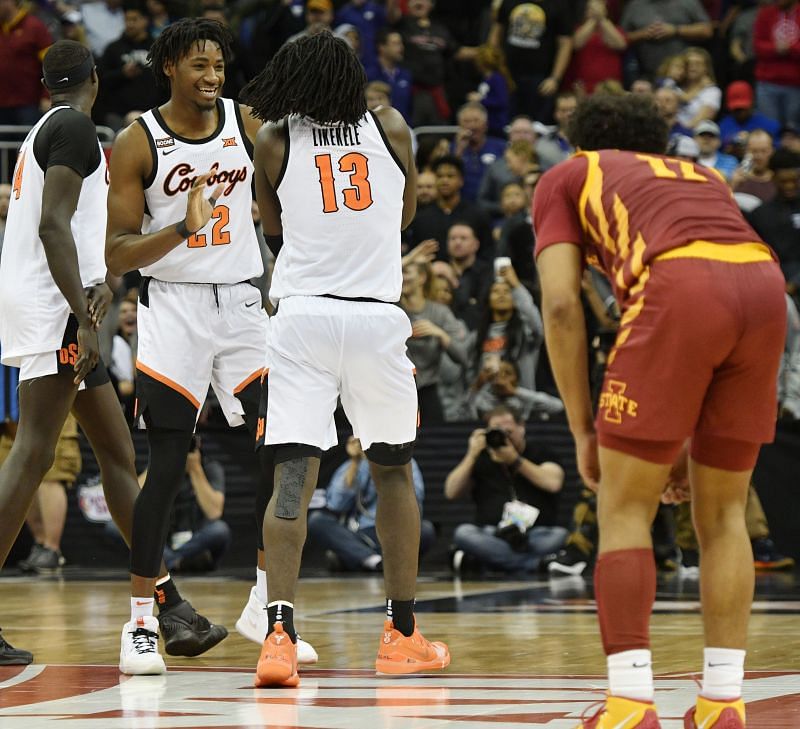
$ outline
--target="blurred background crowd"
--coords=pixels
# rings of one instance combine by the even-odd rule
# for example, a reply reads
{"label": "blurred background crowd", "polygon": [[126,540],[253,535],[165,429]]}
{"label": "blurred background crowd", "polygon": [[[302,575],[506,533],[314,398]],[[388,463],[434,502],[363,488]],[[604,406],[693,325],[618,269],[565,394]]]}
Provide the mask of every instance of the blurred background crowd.
{"label": "blurred background crowd", "polygon": [[[574,571],[593,550],[591,497],[580,500],[572,524],[558,524],[553,501],[564,484],[564,471],[532,474],[515,461],[525,453],[525,421],[564,422],[544,346],[530,212],[531,199],[542,174],[574,152],[568,133],[569,118],[584,95],[633,93],[651,96],[671,130],[668,154],[717,169],[757,233],[776,250],[785,274],[789,323],[777,414],[784,420],[800,420],[800,71],[800,3],[796,0],[389,0],[98,0],[87,2],[0,0],[0,67],[9,81],[0,87],[0,243],[11,189],[10,178],[19,137],[49,106],[40,78],[42,53],[58,37],[88,44],[95,56],[102,89],[93,113],[105,143],[145,110],[166,100],[146,65],[153,39],[173,20],[187,15],[213,18],[229,26],[235,39],[233,62],[227,67],[224,95],[234,97],[283,44],[327,28],[351,45],[366,69],[368,106],[393,105],[414,129],[419,175],[417,216],[404,235],[402,306],[413,323],[408,353],[416,366],[422,426],[481,421],[506,434],[503,444],[488,446],[483,427],[464,446],[479,477],[504,483],[504,496],[487,505],[476,475],[436,486],[452,499],[471,493],[478,511],[473,530],[460,530],[455,559],[461,569],[465,554],[478,554],[482,564],[502,569],[538,569],[565,544],[574,551],[560,560]],[[370,510],[369,478],[357,442],[348,444],[345,464],[334,480],[319,517],[310,525],[312,538],[327,539],[334,521],[359,540],[344,551],[325,541],[339,568],[375,570],[381,565]],[[105,354],[123,406],[132,419],[135,379],[137,273],[119,280],[116,310],[105,331]],[[594,388],[600,388],[606,353],[613,343],[619,315],[607,280],[590,268],[583,279]],[[497,537],[506,502],[526,500],[537,508],[536,526],[517,527],[531,538],[524,544]],[[762,564],[784,564],[764,526],[753,533],[762,541]],[[530,462],[562,468],[550,453],[529,452]],[[676,562],[674,527],[667,527],[666,563]],[[423,475],[417,467],[418,497],[424,501]],[[482,533],[504,542],[483,545]],[[214,417],[211,395],[203,418]],[[270,271],[260,283],[266,300]],[[492,455],[487,466],[478,456],[484,451]],[[697,549],[687,536],[683,552]],[[258,209],[253,205],[253,221],[259,230]]]}

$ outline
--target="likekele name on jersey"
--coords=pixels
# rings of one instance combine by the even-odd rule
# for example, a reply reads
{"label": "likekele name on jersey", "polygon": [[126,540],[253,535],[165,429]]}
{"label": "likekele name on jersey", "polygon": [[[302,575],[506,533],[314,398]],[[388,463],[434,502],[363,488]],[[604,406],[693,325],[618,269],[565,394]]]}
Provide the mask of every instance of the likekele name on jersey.
{"label": "likekele name on jersey", "polygon": [[[171,196],[189,191],[198,175],[194,167],[187,163],[182,163],[175,166],[165,177],[163,188],[166,195]],[[228,196],[239,182],[246,182],[248,177],[247,167],[230,170],[219,170],[219,163],[215,162],[210,169],[210,176],[206,183],[207,187],[213,187],[219,184],[228,184],[223,193]]]}
{"label": "likekele name on jersey", "polygon": [[361,145],[358,126],[350,125],[342,125],[330,127],[312,127],[313,140],[314,146],[319,147],[342,146],[356,146]]}

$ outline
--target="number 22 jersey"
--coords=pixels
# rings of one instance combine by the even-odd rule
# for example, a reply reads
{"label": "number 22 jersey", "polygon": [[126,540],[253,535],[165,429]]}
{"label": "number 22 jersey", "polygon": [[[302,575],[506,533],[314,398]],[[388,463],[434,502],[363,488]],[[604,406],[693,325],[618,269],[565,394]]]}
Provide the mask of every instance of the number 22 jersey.
{"label": "number 22 jersey", "polygon": [[291,116],[286,119],[286,148],[283,171],[274,185],[282,208],[283,245],[275,264],[270,293],[273,302],[289,296],[333,295],[348,298],[367,298],[390,302],[399,301],[402,284],[401,255],[401,232],[405,171],[373,113],[369,112],[355,125],[319,125],[304,117]]}

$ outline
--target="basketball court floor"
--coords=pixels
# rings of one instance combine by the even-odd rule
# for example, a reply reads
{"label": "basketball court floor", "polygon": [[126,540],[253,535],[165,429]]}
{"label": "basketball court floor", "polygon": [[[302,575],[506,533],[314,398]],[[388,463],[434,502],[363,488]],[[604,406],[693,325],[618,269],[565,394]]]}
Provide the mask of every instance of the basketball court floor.
{"label": "basketball court floor", "polygon": [[[480,582],[430,578],[420,581],[417,620],[427,637],[449,642],[453,663],[441,674],[396,679],[376,677],[372,668],[382,628],[383,596],[380,578],[332,577],[303,579],[296,604],[297,626],[320,653],[320,663],[302,673],[299,689],[253,689],[252,680],[259,649],[232,629],[249,592],[250,582],[231,578],[181,578],[181,591],[201,612],[230,629],[230,637],[199,659],[169,659],[167,676],[126,678],[117,672],[119,631],[129,609],[127,586],[116,572],[87,582],[72,578],[39,580],[9,576],[0,580],[0,625],[11,644],[34,651],[35,663],[27,667],[0,667],[0,729],[78,728],[115,729],[252,727],[282,729],[361,729],[522,728],[572,729],[585,711],[590,716],[603,696],[604,660],[597,631],[591,588],[582,578]],[[759,575],[749,649],[745,698],[748,704],[748,728],[800,728],[800,585],[793,574]],[[652,629],[658,703],[664,729],[681,729],[683,714],[696,694],[695,673],[701,663],[702,639],[696,581],[677,575],[661,578]]]}

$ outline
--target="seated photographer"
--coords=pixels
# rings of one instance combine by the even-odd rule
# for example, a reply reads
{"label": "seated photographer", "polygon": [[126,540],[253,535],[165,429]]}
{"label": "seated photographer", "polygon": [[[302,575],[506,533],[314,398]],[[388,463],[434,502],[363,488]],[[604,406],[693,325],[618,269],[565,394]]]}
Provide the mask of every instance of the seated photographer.
{"label": "seated photographer", "polygon": [[[315,542],[327,551],[329,564],[333,568],[348,571],[378,572],[382,570],[382,553],[375,525],[377,502],[377,490],[359,440],[350,435],[345,448],[349,459],[336,470],[326,490],[326,507],[321,509],[310,511],[308,521],[308,542]],[[431,522],[421,519],[419,558],[421,558],[436,540],[435,531]],[[411,462],[412,476],[417,501],[421,512],[424,498],[424,482],[417,462],[412,458]]]}
{"label": "seated photographer", "polygon": [[475,523],[458,525],[454,535],[456,550],[453,565],[457,572],[464,557],[471,558],[483,568],[512,572],[537,570],[543,557],[561,548],[567,535],[567,529],[556,525],[560,492],[564,482],[564,470],[546,448],[527,442],[525,422],[518,412],[506,406],[498,406],[487,415],[487,429],[476,429],[470,437],[467,453],[462,460],[448,475],[445,482],[445,496],[452,501],[470,494],[476,506]]}

